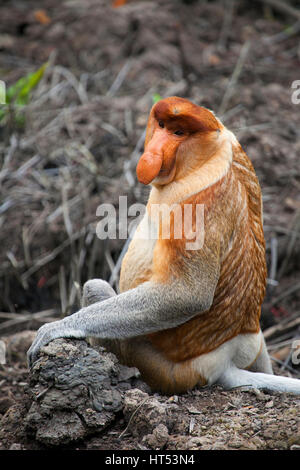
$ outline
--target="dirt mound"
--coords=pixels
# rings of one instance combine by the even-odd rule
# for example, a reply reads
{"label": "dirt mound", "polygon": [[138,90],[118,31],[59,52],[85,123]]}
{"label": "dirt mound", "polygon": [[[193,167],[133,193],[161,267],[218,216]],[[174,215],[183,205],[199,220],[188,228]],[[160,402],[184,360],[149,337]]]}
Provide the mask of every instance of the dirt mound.
{"label": "dirt mound", "polygon": [[217,386],[195,390],[180,396],[164,396],[152,393],[140,379],[137,369],[120,366],[114,355],[92,349],[85,341],[58,339],[43,348],[40,359],[35,363],[23,399],[13,403],[2,403],[7,409],[1,421],[0,434],[0,448],[43,449],[47,448],[126,449],[208,450],[245,449],[295,449],[300,447],[299,398],[292,395],[266,394],[255,389],[251,392],[237,390],[226,392]]}

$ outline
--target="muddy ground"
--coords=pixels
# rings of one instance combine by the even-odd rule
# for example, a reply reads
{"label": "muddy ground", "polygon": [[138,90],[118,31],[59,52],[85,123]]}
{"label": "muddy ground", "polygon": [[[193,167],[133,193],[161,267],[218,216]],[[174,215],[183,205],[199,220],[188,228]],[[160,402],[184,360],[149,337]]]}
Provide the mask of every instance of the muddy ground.
{"label": "muddy ground", "polygon": [[[162,96],[179,95],[212,109],[237,136],[253,163],[261,183],[264,203],[264,224],[269,274],[268,289],[262,312],[262,324],[276,371],[290,376],[299,376],[299,368],[292,360],[292,344],[299,336],[300,288],[300,224],[299,105],[292,103],[293,80],[299,80],[299,27],[294,17],[256,2],[238,1],[231,10],[230,2],[134,1],[118,9],[111,8],[110,2],[102,0],[71,1],[45,0],[41,8],[40,1],[2,1],[0,8],[0,77],[8,86],[49,60],[45,75],[24,110],[24,122],[20,127],[13,108],[0,125],[1,186],[0,215],[1,234],[0,266],[0,335],[7,343],[7,363],[0,366],[0,411],[2,431],[1,448],[40,448],[41,444],[24,434],[23,421],[28,401],[28,370],[24,360],[26,348],[32,339],[32,331],[45,322],[75,311],[80,305],[80,288],[86,280],[95,277],[106,278],[116,287],[118,280],[118,260],[125,240],[100,241],[95,235],[97,206],[105,201],[118,205],[119,195],[128,195],[128,204],[146,201],[148,191],[136,182],[135,166],[141,151],[147,116],[156,94]],[[178,424],[139,436],[131,431],[118,438],[127,425],[122,409],[106,431],[80,442],[80,448],[115,449],[153,448],[161,441],[165,449],[206,448],[252,448],[283,449],[299,447],[299,399],[287,396],[257,395],[242,391],[226,392],[217,389],[194,391],[179,397],[154,396],[162,404],[174,403]],[[129,388],[137,388],[130,381]]]}

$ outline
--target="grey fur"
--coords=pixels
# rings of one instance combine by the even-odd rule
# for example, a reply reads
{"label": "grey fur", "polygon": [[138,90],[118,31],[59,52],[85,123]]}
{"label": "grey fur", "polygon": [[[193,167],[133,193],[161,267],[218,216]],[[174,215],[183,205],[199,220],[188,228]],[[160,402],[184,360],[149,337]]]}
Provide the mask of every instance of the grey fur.
{"label": "grey fur", "polygon": [[[231,364],[218,378],[216,382],[227,389],[239,387],[254,388],[272,391],[300,394],[300,380],[285,377],[273,376],[271,362],[269,357],[264,339],[263,340],[261,352],[259,356],[251,367],[251,372],[239,369]],[[55,323],[59,324],[57,328],[52,328],[53,322],[49,325],[52,329],[40,336],[43,327],[39,330],[39,334],[33,346],[37,344],[33,352],[29,351],[29,361],[33,362],[40,347],[56,337],[65,336],[75,336],[79,330],[74,330],[74,334],[66,328],[70,328],[70,318],[73,324],[73,318],[79,317],[79,324],[82,320],[87,321],[86,312],[88,312],[95,328],[98,328],[101,323],[98,316],[103,316],[103,307],[108,299],[112,300],[118,297],[113,289],[106,281],[95,279],[89,281],[84,285],[83,294],[83,303],[86,307],[77,313],[69,317],[69,325],[61,325],[66,319]],[[96,341],[110,351],[115,353],[120,360],[122,359],[122,343],[129,345],[128,341],[120,339],[120,330],[118,327],[114,333],[111,331],[110,336],[116,339],[109,339],[105,338],[105,334],[97,333],[92,335],[92,345],[94,337],[101,338]],[[134,332],[136,337],[136,328],[141,328],[145,334],[145,325],[140,326],[139,318],[134,327]],[[137,347],[138,337],[132,343],[132,347]],[[174,315],[174,321],[178,322],[181,316]],[[170,302],[171,290],[165,301]],[[148,307],[147,315],[151,315],[151,309]],[[147,327],[151,328],[152,324],[147,321]],[[128,329],[128,318],[124,326]],[[136,288],[128,292],[136,292]],[[148,353],[152,354],[152,349],[150,348]],[[168,318],[168,310],[167,308],[165,311]],[[90,330],[90,320],[87,324]],[[158,317],[156,314],[157,321],[161,322]],[[159,307],[159,304],[152,307]],[[161,323],[158,325],[161,330]],[[128,330],[123,329],[123,333]],[[83,336],[88,336],[85,332]]]}
{"label": "grey fur", "polygon": [[[28,361],[31,366],[36,359],[40,348],[54,339],[61,337],[68,337],[81,338],[90,337],[114,339],[130,338],[177,326],[187,321],[197,314],[209,309],[212,303],[218,276],[218,266],[209,266],[215,268],[211,275],[206,271],[200,276],[195,276],[193,270],[194,264],[191,260],[189,269],[186,273],[185,279],[175,280],[167,284],[154,283],[149,281],[142,284],[135,288],[118,295],[114,295],[102,301],[98,301],[61,320],[43,325],[38,331],[36,338],[28,352]],[[92,300],[95,296],[95,288],[90,289],[93,284],[89,283],[85,288],[86,296]],[[106,288],[105,292],[100,294],[103,298],[113,294]],[[206,279],[201,279],[202,275]]]}
{"label": "grey fur", "polygon": [[109,298],[116,295],[116,293],[109,283],[107,281],[100,279],[94,279],[88,281],[84,284],[82,298],[82,307],[88,306],[97,302],[100,302]]}

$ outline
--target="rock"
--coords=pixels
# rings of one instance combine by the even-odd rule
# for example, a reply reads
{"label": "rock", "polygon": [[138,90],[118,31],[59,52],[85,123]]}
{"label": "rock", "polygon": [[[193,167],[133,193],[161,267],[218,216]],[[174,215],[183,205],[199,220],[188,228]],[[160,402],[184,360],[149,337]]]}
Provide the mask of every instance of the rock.
{"label": "rock", "polygon": [[300,446],[300,432],[298,433],[297,433],[289,437],[288,442],[288,444],[290,447],[296,445]]}
{"label": "rock", "polygon": [[86,434],[84,425],[82,423],[78,415],[74,412],[64,411],[56,412],[49,420],[45,420],[38,428],[35,436],[38,441],[44,444],[53,446],[56,445],[68,444],[78,440],[84,438]]}
{"label": "rock", "polygon": [[272,408],[274,405],[274,401],[272,400],[268,402],[265,404],[266,409],[267,408]]}
{"label": "rock", "polygon": [[0,422],[0,441],[5,447],[8,443],[10,448],[11,443],[15,443],[16,441],[23,440],[25,436],[24,416],[26,415],[26,410],[23,404],[15,404],[9,408],[3,416]]}
{"label": "rock", "polygon": [[15,402],[11,398],[7,397],[4,397],[0,399],[0,414],[4,414]]}
{"label": "rock", "polygon": [[124,381],[124,377],[135,377],[135,373],[131,370],[124,370],[124,366],[120,367],[115,356],[102,350],[98,351],[89,346],[85,341],[77,340],[57,339],[42,348],[41,356],[32,368],[30,382],[30,391],[31,405],[24,421],[27,434],[43,444],[49,446],[56,446],[78,441],[96,431],[103,431],[114,420],[116,415],[122,408],[124,391],[117,385]]}
{"label": "rock", "polygon": [[18,443],[13,443],[9,448],[9,450],[22,450],[22,445]]}
{"label": "rock", "polygon": [[293,445],[290,447],[290,450],[300,450],[300,445],[295,445],[297,444]]}
{"label": "rock", "polygon": [[165,426],[172,426],[172,419],[168,411],[168,407],[165,403],[161,403],[158,399],[138,389],[134,389],[126,392],[124,402],[124,407],[123,411],[125,419],[128,423],[128,431],[130,431],[133,436],[144,436],[150,434],[152,434],[155,428],[162,424]]}
{"label": "rock", "polygon": [[183,435],[179,435],[171,438],[170,441],[171,446],[169,448],[173,450],[196,450],[204,444],[208,443],[208,439],[205,437],[192,437]]}
{"label": "rock", "polygon": [[13,362],[17,361],[23,364],[27,364],[27,358],[26,354],[32,343],[36,335],[36,331],[27,330],[14,334],[4,338],[6,346],[6,352],[7,358],[9,362]]}
{"label": "rock", "polygon": [[122,381],[126,381],[134,377],[139,377],[140,375],[140,374],[137,368],[133,367],[128,367],[121,365],[119,365],[120,374],[119,375],[119,380]]}
{"label": "rock", "polygon": [[154,427],[153,433],[148,435],[144,437],[142,443],[145,444],[153,449],[162,449],[167,443],[169,439],[169,435],[167,427],[163,424],[159,424],[155,429]]}

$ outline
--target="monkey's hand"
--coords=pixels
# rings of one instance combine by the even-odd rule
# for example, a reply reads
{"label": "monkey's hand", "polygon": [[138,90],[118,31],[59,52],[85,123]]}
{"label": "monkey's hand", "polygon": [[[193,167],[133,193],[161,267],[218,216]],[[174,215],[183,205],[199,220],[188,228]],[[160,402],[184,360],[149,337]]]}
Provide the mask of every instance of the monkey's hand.
{"label": "monkey's hand", "polygon": [[53,340],[57,338],[63,337],[67,337],[84,338],[85,336],[79,327],[72,331],[71,329],[66,327],[63,320],[53,322],[44,324],[37,332],[35,339],[27,353],[28,364],[30,368],[37,359],[41,348]]}

